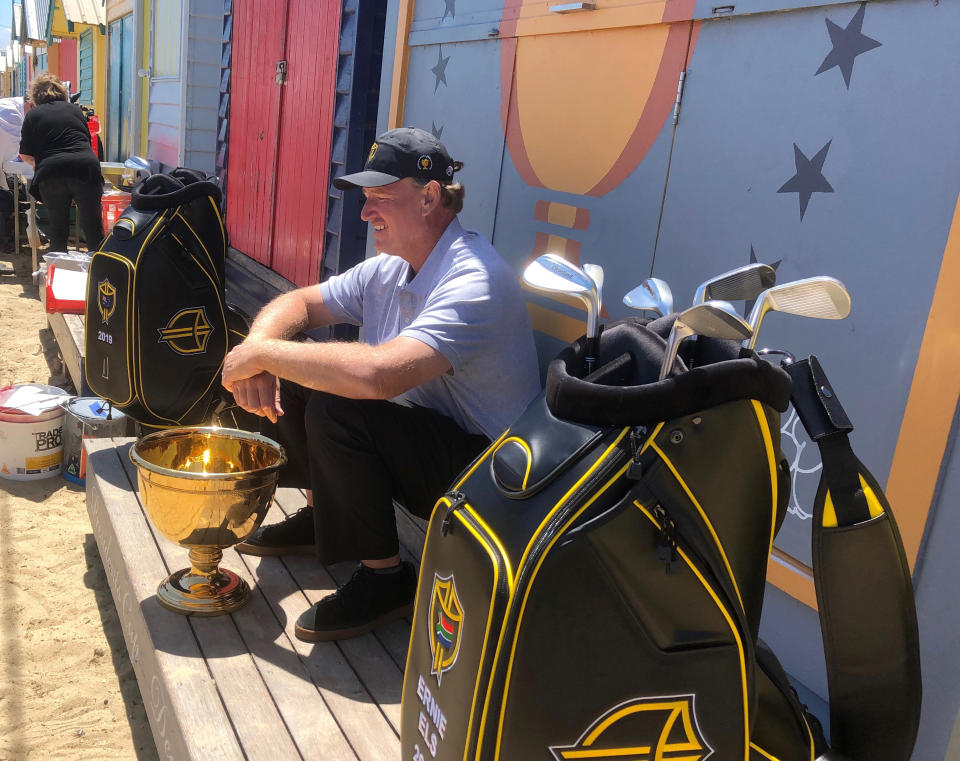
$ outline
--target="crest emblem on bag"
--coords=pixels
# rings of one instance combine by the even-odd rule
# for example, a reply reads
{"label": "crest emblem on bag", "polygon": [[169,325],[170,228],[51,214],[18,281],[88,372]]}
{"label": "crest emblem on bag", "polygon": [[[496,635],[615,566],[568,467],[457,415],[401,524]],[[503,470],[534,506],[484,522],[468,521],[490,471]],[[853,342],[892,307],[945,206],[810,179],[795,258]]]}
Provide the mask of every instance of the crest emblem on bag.
{"label": "crest emblem on bag", "polygon": [[117,291],[116,287],[112,285],[108,279],[98,282],[97,306],[104,324],[108,324],[110,318],[114,312],[116,307],[116,299]]}
{"label": "crest emblem on bag", "polygon": [[432,655],[431,674],[436,676],[438,686],[440,685],[443,673],[451,669],[455,663],[458,656],[463,619],[463,611],[458,597],[453,575],[441,576],[435,572],[430,601],[428,617],[429,644]]}
{"label": "crest emblem on bag", "polygon": [[213,327],[208,320],[204,306],[180,310],[170,319],[165,327],[159,330],[160,337],[158,342],[166,342],[173,351],[182,355],[196,354],[205,352],[208,340],[213,331]]}
{"label": "crest emblem on bag", "polygon": [[597,718],[574,744],[549,747],[556,761],[570,761],[587,757],[592,761],[621,761],[626,758],[671,761],[704,761],[713,754],[713,749],[708,745],[699,728],[694,703],[694,694],[677,696],[636,698],[616,705]]}

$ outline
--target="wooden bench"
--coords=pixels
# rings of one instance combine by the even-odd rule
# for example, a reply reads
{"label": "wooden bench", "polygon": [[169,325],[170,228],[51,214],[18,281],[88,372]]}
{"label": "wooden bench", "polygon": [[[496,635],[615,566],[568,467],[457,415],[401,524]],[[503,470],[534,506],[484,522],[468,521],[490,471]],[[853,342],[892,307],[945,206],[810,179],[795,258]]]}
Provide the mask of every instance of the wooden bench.
{"label": "wooden bench", "polygon": [[[187,552],[156,533],[138,497],[136,469],[127,456],[132,439],[88,440],[87,508],[161,759],[257,760],[380,761],[400,758],[400,700],[410,621],[398,621],[373,633],[339,643],[304,644],[293,635],[297,615],[348,578],[352,564],[323,567],[310,557],[259,558],[225,550],[222,565],[243,577],[252,588],[251,601],[233,614],[207,618],[185,617],[161,608],[156,598],[156,585],[169,573],[188,566]],[[419,561],[426,524],[398,511],[403,555]],[[279,489],[265,521],[273,522],[298,509],[305,500],[299,490]]]}
{"label": "wooden bench", "polygon": [[78,395],[85,396],[91,395],[85,379],[84,370],[84,317],[80,315],[54,313],[47,315],[47,323],[58,345],[65,370],[71,380]]}

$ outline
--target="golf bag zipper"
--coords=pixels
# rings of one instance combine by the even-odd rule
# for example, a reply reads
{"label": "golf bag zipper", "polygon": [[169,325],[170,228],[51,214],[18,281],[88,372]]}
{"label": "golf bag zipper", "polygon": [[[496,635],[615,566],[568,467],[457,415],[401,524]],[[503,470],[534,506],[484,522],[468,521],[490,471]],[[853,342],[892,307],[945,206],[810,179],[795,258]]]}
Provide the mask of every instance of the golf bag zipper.
{"label": "golf bag zipper", "polygon": [[462,491],[455,490],[449,492],[445,495],[449,501],[449,505],[447,506],[444,517],[441,524],[441,531],[443,536],[447,536],[450,531],[452,518],[455,512],[466,504],[466,496]]}
{"label": "golf bag zipper", "polygon": [[659,532],[657,544],[657,551],[658,559],[664,563],[667,573],[671,572],[674,565],[679,560],[677,549],[677,529],[676,524],[662,505],[658,503],[653,510],[653,516],[659,524]]}

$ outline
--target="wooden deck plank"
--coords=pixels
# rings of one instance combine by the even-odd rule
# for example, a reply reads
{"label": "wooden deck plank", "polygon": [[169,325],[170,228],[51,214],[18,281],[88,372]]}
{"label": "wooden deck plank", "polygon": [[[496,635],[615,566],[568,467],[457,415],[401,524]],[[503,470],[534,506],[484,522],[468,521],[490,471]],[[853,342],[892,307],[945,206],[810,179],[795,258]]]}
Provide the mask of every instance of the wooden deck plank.
{"label": "wooden deck plank", "polygon": [[[186,550],[156,535],[136,495],[136,470],[127,456],[129,440],[97,440],[89,443],[100,469],[92,471],[87,503],[99,542],[107,548],[112,588],[120,609],[123,583],[136,586],[136,593],[127,592],[128,608],[139,610],[142,623],[134,637],[151,652],[150,688],[141,656],[137,673],[144,695],[157,704],[150,721],[159,746],[178,758],[329,761],[377,761],[399,757],[400,700],[410,622],[403,619],[368,635],[338,643],[302,643],[292,634],[297,615],[347,579],[354,569],[350,563],[324,567],[311,557],[259,558],[225,550],[223,565],[247,580],[253,591],[249,604],[230,616],[208,618],[182,617],[158,606],[155,585],[169,572],[189,565]],[[272,523],[304,506],[302,490],[280,488],[265,520]],[[211,721],[209,706],[198,713],[196,703],[213,702],[212,719],[219,731],[200,739],[188,722],[202,714],[204,727]],[[422,545],[422,525],[406,516],[414,552]],[[406,542],[401,549],[403,557],[417,562]],[[159,642],[154,627],[168,631]],[[125,549],[137,558],[123,557]]]}
{"label": "wooden deck plank", "polygon": [[[374,635],[386,650],[402,673],[405,667],[407,650],[410,637],[410,619],[406,618],[375,630]],[[276,492],[274,505],[264,522],[275,522],[281,520],[283,516],[291,514],[305,504],[305,497],[302,490],[282,486]],[[418,519],[412,517],[401,508],[397,507],[398,517],[402,513],[411,528],[409,534],[411,543],[415,549],[421,548],[424,540],[423,531],[417,524]],[[409,545],[401,539],[401,556],[416,566],[419,562],[418,556],[414,556]],[[337,584],[342,584],[348,579],[351,566],[345,565],[346,573],[336,572],[336,565],[330,569]]]}
{"label": "wooden deck plank", "polygon": [[[396,663],[372,635],[336,643],[305,643],[295,639],[294,628],[297,617],[312,604],[337,588],[327,569],[310,556],[286,556],[282,558],[262,558],[260,563],[257,581],[279,620],[283,621],[295,648],[307,661],[311,674],[337,718],[344,732],[361,759],[395,758],[399,753],[399,687],[393,687],[392,676]],[[306,503],[302,490],[286,487],[279,487],[265,522],[274,522],[296,511]],[[349,564],[341,564],[340,575],[348,575],[352,568]],[[295,578],[295,591],[286,583]],[[387,678],[377,672],[378,668],[387,671]],[[353,679],[344,679],[348,671]]]}
{"label": "wooden deck plank", "polygon": [[[397,658],[397,639],[404,639],[403,649],[405,661],[406,642],[409,638],[409,621],[400,621],[389,627],[390,648],[385,645],[382,630],[336,643],[377,703],[398,736],[400,731],[400,702],[402,687],[403,660]],[[348,580],[355,567],[354,563],[342,563],[325,567],[309,556],[290,556],[283,560],[303,588],[310,605],[318,601],[331,591]],[[277,490],[274,504],[287,514],[294,512],[306,502],[301,490],[281,488]]]}
{"label": "wooden deck plank", "polygon": [[280,565],[276,558],[258,558],[240,555],[233,550],[224,554],[228,567],[238,573],[255,590],[249,603],[233,615],[245,643],[252,654],[301,754],[305,761],[331,761],[335,759],[357,759],[317,686],[312,680],[308,669],[294,648],[283,626],[276,618],[258,583],[261,566],[271,564]]}
{"label": "wooden deck plank", "polygon": [[[311,680],[310,670],[297,654],[292,639],[272,611],[257,578],[261,559],[241,555],[231,548],[224,552],[224,566],[245,578],[252,591],[250,602],[231,616],[189,619],[212,674],[222,688],[223,697],[249,759],[322,759],[326,761],[354,761],[357,757],[347,741],[316,684]],[[157,538],[170,567],[184,567],[188,562],[185,550],[162,538]],[[137,477],[131,462],[127,468],[132,481]],[[285,567],[278,565],[277,571],[289,575]]]}
{"label": "wooden deck plank", "polygon": [[[297,653],[306,665],[310,678],[315,683],[353,749],[362,761],[376,761],[399,757],[399,738],[387,721],[374,700],[363,686],[337,644],[332,642],[311,644],[296,640],[294,633],[295,620],[310,604],[300,584],[288,570],[291,559],[262,558],[257,569],[256,584],[261,590],[278,620],[283,622],[285,632]],[[311,590],[318,593],[332,591],[332,584],[324,590]]]}
{"label": "wooden deck plank", "polygon": [[112,440],[88,440],[87,508],[116,607],[129,654],[141,689],[156,744],[161,758],[241,761],[244,756],[214,680],[204,668],[197,668],[203,657],[186,618],[175,616],[161,608],[155,597],[156,584],[169,573],[135,497],[120,459],[126,456],[126,447],[116,449]]}
{"label": "wooden deck plank", "polygon": [[[338,642],[339,648],[377,704],[398,737],[400,732],[400,704],[402,684],[402,672],[374,634],[367,634]],[[353,564],[340,564],[329,569],[321,565],[311,558],[303,557],[290,557],[286,562],[293,574],[304,587],[309,605],[319,601],[338,585],[347,581],[353,571]]]}

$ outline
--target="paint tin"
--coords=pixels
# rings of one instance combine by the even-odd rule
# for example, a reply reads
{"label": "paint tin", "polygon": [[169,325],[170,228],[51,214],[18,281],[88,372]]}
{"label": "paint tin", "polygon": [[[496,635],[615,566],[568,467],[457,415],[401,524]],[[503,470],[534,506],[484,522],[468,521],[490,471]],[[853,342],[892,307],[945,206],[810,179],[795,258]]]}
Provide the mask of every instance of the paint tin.
{"label": "paint tin", "polygon": [[65,390],[56,387],[32,383],[8,386],[0,389],[0,478],[24,481],[46,478],[60,473],[63,456],[62,445],[64,411],[60,405],[69,395]]}
{"label": "paint tin", "polygon": [[85,485],[86,455],[83,445],[85,439],[107,438],[126,435],[126,416],[101,398],[95,397],[80,397],[70,401],[64,405],[66,416],[63,423],[63,465],[62,474],[66,480],[79,485]]}

